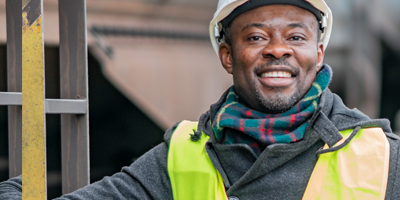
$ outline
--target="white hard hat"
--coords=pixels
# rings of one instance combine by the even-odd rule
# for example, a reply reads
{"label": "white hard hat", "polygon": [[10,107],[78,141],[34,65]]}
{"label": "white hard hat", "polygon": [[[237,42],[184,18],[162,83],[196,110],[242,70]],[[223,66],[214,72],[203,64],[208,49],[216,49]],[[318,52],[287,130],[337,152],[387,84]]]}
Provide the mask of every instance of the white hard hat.
{"label": "white hard hat", "polygon": [[[214,49],[218,55],[219,49],[219,45],[221,42],[221,36],[222,26],[221,21],[229,16],[235,9],[251,0],[219,0],[216,11],[212,20],[211,19],[209,30],[210,34],[210,38]],[[330,37],[332,29],[333,18],[332,17],[332,13],[330,9],[324,0],[252,0],[252,2],[256,2],[260,4],[259,2],[264,2],[264,5],[275,4],[281,3],[284,4],[292,4],[290,2],[297,2],[301,3],[308,2],[314,8],[320,11],[322,14],[321,16],[320,27],[323,32],[321,35],[321,40],[324,46],[324,51],[328,44]]]}

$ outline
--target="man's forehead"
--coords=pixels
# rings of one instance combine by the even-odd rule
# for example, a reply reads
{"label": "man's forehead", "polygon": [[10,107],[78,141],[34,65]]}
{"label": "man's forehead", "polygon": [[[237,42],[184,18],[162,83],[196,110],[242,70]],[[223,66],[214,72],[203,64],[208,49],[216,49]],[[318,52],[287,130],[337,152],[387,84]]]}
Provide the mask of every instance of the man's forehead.
{"label": "man's forehead", "polygon": [[312,13],[306,10],[292,5],[277,4],[275,5],[268,5],[259,7],[245,12],[240,15],[234,19],[231,25],[236,24],[244,30],[245,29],[253,27],[264,28],[271,28],[267,26],[275,25],[279,25],[292,28],[311,28],[318,23],[317,19],[314,17]]}

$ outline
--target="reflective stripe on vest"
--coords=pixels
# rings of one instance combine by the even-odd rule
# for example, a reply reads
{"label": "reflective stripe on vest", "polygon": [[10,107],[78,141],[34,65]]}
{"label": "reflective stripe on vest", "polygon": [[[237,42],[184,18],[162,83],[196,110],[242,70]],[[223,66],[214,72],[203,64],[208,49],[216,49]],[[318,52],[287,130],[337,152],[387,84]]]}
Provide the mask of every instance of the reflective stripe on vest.
{"label": "reflective stripe on vest", "polygon": [[[383,200],[385,197],[388,175],[389,163],[389,143],[381,128],[366,128],[359,131],[352,139],[350,143],[336,151],[325,153],[320,155],[311,176],[302,200],[333,200],[342,199]],[[178,126],[172,136],[169,147],[168,160],[168,171],[172,186],[173,196],[175,200],[184,200],[188,199],[199,200],[227,200],[227,198],[222,178],[213,165],[206,152],[204,146],[209,137],[202,133],[201,140],[193,143],[190,139],[190,134],[193,134],[193,130],[197,130],[197,122],[182,121]],[[341,131],[343,138],[337,145],[343,143],[350,135],[352,130]],[[324,149],[328,148],[326,144]]]}

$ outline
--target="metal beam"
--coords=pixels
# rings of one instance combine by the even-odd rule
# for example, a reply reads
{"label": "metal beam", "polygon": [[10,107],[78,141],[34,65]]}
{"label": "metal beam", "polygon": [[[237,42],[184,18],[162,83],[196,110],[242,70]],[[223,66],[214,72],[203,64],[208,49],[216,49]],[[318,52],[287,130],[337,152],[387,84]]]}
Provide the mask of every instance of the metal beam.
{"label": "metal beam", "polygon": [[45,107],[47,115],[48,114],[66,114],[64,113],[73,114],[86,114],[87,112],[87,100],[79,100],[59,99],[46,99],[46,103]]}
{"label": "metal beam", "polygon": [[[59,0],[60,47],[60,63],[61,99],[88,99],[87,42],[86,19],[86,0]],[[61,114],[62,167],[62,194],[72,192],[89,184],[89,138],[88,113],[81,115],[75,115]]]}
{"label": "metal beam", "polygon": [[[80,100],[64,99],[46,99],[45,102],[45,112],[48,114],[86,114],[87,112],[87,100],[85,99]],[[21,106],[22,104],[22,93],[20,92],[0,92],[0,105],[14,105]]]}
{"label": "metal beam", "polygon": [[42,18],[43,8],[43,4],[42,0],[22,0],[22,92],[22,148],[22,172],[23,176],[22,183],[23,184],[22,199],[27,200],[41,200],[47,198],[46,169],[46,137],[45,102],[44,52],[43,33],[43,22]]}
{"label": "metal beam", "polygon": [[167,39],[184,40],[205,41],[209,41],[210,39],[209,35],[205,34],[191,33],[179,32],[160,30],[144,29],[136,28],[118,27],[96,26],[92,26],[90,31],[94,34],[109,36],[123,36],[136,37],[159,38]]}
{"label": "metal beam", "polygon": [[20,92],[0,92],[0,105],[17,105],[21,106],[22,104],[22,93]]}
{"label": "metal beam", "polygon": [[[6,0],[7,45],[7,70],[8,92],[22,92],[22,8],[22,1],[10,0]],[[8,131],[9,139],[8,137],[9,151],[9,176],[14,177],[22,174],[22,106],[8,106]],[[21,97],[21,104],[22,102],[22,95]],[[13,105],[12,103],[7,105]]]}

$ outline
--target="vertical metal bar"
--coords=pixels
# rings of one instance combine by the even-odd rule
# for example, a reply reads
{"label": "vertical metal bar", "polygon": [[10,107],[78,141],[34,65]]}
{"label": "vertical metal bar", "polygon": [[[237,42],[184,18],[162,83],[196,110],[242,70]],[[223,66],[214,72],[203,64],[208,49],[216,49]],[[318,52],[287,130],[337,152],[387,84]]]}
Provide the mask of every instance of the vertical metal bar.
{"label": "vertical metal bar", "polygon": [[[22,9],[22,1],[6,0],[7,31],[7,66],[8,92],[22,92]],[[9,176],[12,177],[22,174],[22,106],[8,106],[9,152]]]}
{"label": "vertical metal bar", "polygon": [[47,199],[46,172],[46,156],[45,111],[44,102],[45,104],[44,69],[44,55],[43,32],[43,4],[42,0],[22,0],[22,80],[22,161],[23,185],[22,198],[25,200]]}
{"label": "vertical metal bar", "polygon": [[[87,45],[86,38],[86,0],[59,0],[60,40],[60,61],[61,99],[88,99]],[[61,114],[62,153],[62,181],[63,193],[68,193],[85,186],[89,184],[89,138],[88,113],[79,115]]]}

